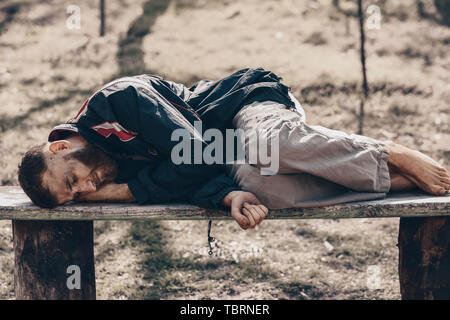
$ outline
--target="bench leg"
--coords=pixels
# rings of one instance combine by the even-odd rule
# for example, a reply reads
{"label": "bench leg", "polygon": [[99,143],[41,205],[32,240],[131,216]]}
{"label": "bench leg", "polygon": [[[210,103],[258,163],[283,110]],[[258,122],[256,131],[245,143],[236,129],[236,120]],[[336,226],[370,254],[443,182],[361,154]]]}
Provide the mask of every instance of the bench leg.
{"label": "bench leg", "polygon": [[12,224],[13,228],[13,239],[15,266],[14,282],[16,299],[83,300],[92,300],[96,298],[93,242],[93,221],[24,221],[14,220]]}
{"label": "bench leg", "polygon": [[450,217],[431,217],[429,218],[400,218],[400,223],[398,243],[399,249],[399,276],[402,299],[418,299],[423,300],[446,299],[450,299]]}

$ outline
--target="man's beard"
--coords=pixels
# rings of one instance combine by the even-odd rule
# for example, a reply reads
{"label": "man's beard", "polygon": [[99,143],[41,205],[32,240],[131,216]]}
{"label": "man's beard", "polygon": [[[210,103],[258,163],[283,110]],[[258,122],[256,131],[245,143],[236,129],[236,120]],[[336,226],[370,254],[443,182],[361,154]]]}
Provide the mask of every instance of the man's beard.
{"label": "man's beard", "polygon": [[97,170],[97,169],[103,173],[102,181],[98,181],[98,178],[95,174],[94,180],[97,187],[98,188],[107,183],[113,181],[117,174],[117,165],[115,161],[110,157],[101,149],[98,147],[89,144],[84,147],[73,152],[65,156],[65,158],[69,159],[71,158],[79,161],[89,168],[93,171]]}

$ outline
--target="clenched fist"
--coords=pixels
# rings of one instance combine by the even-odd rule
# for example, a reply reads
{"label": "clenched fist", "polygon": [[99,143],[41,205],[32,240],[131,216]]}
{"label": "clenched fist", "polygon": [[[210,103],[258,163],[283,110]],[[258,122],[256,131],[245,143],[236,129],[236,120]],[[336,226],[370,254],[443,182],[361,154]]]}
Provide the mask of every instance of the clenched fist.
{"label": "clenched fist", "polygon": [[253,228],[260,223],[267,217],[268,213],[268,208],[262,205],[255,195],[249,192],[241,191],[232,191],[223,198],[222,203],[224,205],[231,208],[231,216],[235,219],[242,229],[247,230],[245,229]]}

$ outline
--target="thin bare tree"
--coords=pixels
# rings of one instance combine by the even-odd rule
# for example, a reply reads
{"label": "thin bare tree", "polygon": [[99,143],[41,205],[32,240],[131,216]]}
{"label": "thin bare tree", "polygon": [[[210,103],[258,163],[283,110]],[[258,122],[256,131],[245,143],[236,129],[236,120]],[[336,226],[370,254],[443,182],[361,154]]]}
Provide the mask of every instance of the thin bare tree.
{"label": "thin bare tree", "polygon": [[363,134],[364,112],[364,105],[368,97],[369,90],[368,87],[366,69],[365,43],[364,22],[364,15],[362,3],[362,0],[358,0],[358,12],[360,28],[360,52],[362,68],[363,80],[363,96],[361,97],[360,104],[359,127],[359,134]]}
{"label": "thin bare tree", "polygon": [[105,32],[105,0],[100,0],[100,36],[104,36]]}

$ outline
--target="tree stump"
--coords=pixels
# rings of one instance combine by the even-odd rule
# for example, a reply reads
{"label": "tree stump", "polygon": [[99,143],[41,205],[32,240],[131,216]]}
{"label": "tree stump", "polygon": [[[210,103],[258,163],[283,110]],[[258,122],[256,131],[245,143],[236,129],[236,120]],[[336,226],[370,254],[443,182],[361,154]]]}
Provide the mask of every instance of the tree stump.
{"label": "tree stump", "polygon": [[400,218],[400,222],[398,242],[399,250],[399,276],[402,299],[410,300],[414,299],[427,300],[450,299],[450,218],[442,217],[431,217],[429,218]]}
{"label": "tree stump", "polygon": [[15,274],[14,278],[16,299],[35,300],[47,299],[52,300],[92,300],[96,298],[93,241],[93,221],[28,221],[12,220],[15,264]]}

